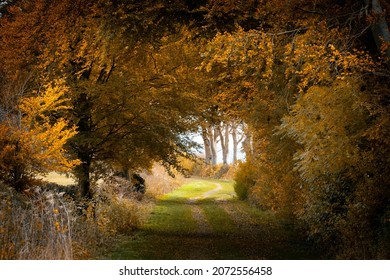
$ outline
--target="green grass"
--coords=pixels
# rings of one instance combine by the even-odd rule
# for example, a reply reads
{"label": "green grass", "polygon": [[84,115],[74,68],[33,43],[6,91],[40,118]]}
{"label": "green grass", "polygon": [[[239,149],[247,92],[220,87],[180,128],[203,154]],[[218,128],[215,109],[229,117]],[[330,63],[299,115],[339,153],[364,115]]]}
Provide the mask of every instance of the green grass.
{"label": "green grass", "polygon": [[[144,227],[134,235],[120,242],[106,258],[111,259],[258,259],[314,259],[318,256],[285,221],[277,218],[271,213],[262,211],[238,200],[234,193],[233,181],[213,180],[193,180],[178,189],[162,197],[157,203]],[[206,234],[198,232],[198,225],[192,214],[192,208],[200,209],[213,231]]]}
{"label": "green grass", "polygon": [[206,216],[208,220],[211,224],[215,233],[218,234],[231,234],[237,231],[237,227],[230,217],[223,209],[219,207],[215,207],[214,203],[209,203],[202,205],[202,207]]}
{"label": "green grass", "polygon": [[193,198],[200,197],[206,192],[213,190],[216,186],[206,181],[194,180],[184,185],[178,189],[162,197],[162,200],[179,201],[183,202]]}
{"label": "green grass", "polygon": [[154,232],[161,232],[175,234],[188,234],[196,230],[196,224],[192,217],[191,209],[185,205],[177,202],[168,200],[164,200],[159,203],[154,209],[151,214],[147,224],[145,225],[144,230]]}

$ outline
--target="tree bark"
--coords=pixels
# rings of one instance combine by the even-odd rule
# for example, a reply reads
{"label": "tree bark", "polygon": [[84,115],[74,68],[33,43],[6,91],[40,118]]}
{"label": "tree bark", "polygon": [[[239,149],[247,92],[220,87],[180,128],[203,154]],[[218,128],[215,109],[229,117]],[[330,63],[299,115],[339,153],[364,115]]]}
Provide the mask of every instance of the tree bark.
{"label": "tree bark", "polygon": [[[243,131],[243,124],[237,124],[236,122],[232,122],[231,125],[231,132],[233,143],[233,162],[234,164],[237,163],[238,159],[238,145],[243,141],[245,137],[245,133]],[[239,134],[238,131],[239,127],[241,128],[241,132]]]}
{"label": "tree bark", "polygon": [[[386,21],[385,15],[382,8],[379,0],[363,0],[367,6],[371,6],[371,11],[376,19],[375,23],[372,26],[372,31],[375,42],[379,52],[381,52],[383,44],[390,44],[390,33],[388,25]],[[389,66],[390,64],[390,48],[388,45],[385,51],[385,58]]]}
{"label": "tree bark", "polygon": [[208,131],[208,133],[210,141],[211,159],[211,163],[212,165],[216,165],[217,163],[217,158],[216,141],[217,137],[215,132],[213,126],[209,126]]}
{"label": "tree bark", "polygon": [[91,160],[91,156],[87,153],[81,153],[83,152],[79,153],[79,158],[82,162],[78,168],[78,175],[80,192],[81,196],[85,198],[92,199],[91,187],[90,176]]}
{"label": "tree bark", "polygon": [[237,131],[237,126],[236,124],[232,124],[231,128],[231,132],[233,144],[233,163],[234,165],[237,161],[238,146]]}
{"label": "tree bark", "polygon": [[205,159],[205,163],[208,165],[210,165],[212,161],[211,150],[209,135],[208,136],[207,129],[204,127],[202,127],[202,137],[204,144]]}
{"label": "tree bark", "polygon": [[223,164],[228,164],[229,145],[229,125],[225,123],[226,124],[220,125],[215,129],[218,131],[218,132],[220,139],[222,150]]}
{"label": "tree bark", "polygon": [[228,164],[229,147],[230,137],[230,126],[229,124],[225,124],[224,130],[225,136],[225,147],[223,151],[223,162],[224,164]]}
{"label": "tree bark", "polygon": [[92,128],[91,119],[91,108],[92,106],[90,100],[89,101],[86,93],[81,93],[75,101],[75,105],[74,105],[76,117],[78,118],[77,128],[78,134],[74,140],[75,143],[70,145],[76,150],[78,158],[81,163],[76,169],[76,171],[79,183],[80,192],[81,196],[87,198],[92,199],[90,176],[91,169],[91,165],[94,153],[89,142],[89,138],[91,137]]}

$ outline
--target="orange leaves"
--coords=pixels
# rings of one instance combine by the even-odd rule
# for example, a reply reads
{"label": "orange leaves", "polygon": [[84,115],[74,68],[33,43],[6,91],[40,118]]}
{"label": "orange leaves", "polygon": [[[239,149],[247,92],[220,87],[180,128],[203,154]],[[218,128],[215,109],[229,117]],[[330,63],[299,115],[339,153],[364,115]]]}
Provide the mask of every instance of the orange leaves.
{"label": "orange leaves", "polygon": [[332,87],[324,87],[314,86],[309,89],[305,95],[299,97],[296,104],[292,106],[290,115],[283,118],[283,122],[280,129],[299,143],[303,145],[303,149],[296,153],[297,166],[303,178],[308,181],[312,181],[318,176],[322,174],[337,174],[358,163],[359,157],[359,153],[358,148],[355,142],[357,137],[361,136],[362,131],[365,127],[365,119],[363,110],[357,106],[359,95],[359,84],[353,80],[349,79],[345,81],[335,82]]}
{"label": "orange leaves", "polygon": [[24,116],[23,119],[23,126],[34,127],[34,123],[41,122],[49,123],[51,118],[51,114],[55,112],[66,110],[70,108],[66,103],[68,99],[64,98],[68,91],[67,87],[62,79],[58,79],[53,82],[44,85],[41,91],[35,93],[36,96],[24,98],[19,106],[19,110],[21,111]]}
{"label": "orange leaves", "polygon": [[78,161],[69,160],[65,155],[64,146],[69,139],[76,134],[75,128],[69,127],[69,123],[63,118],[59,117],[62,111],[69,108],[66,104],[67,100],[64,96],[68,91],[62,80],[58,80],[44,86],[37,96],[22,98],[18,107],[20,119],[18,124],[12,127],[8,125],[1,125],[1,144],[0,165],[3,179],[12,177],[11,173],[19,170],[29,176],[44,173],[51,171],[67,171],[77,165]]}
{"label": "orange leaves", "polygon": [[296,83],[301,94],[311,86],[316,85],[329,85],[336,79],[344,80],[346,76],[350,76],[354,73],[361,73],[373,71],[375,64],[368,54],[354,50],[345,50],[339,39],[344,36],[343,31],[335,28],[330,30],[323,24],[311,25],[309,29],[303,34],[295,36],[294,40],[286,46],[285,57],[283,60],[287,65],[285,73],[287,79],[292,83]]}
{"label": "orange leaves", "polygon": [[274,76],[275,56],[275,49],[273,37],[264,32],[254,30],[246,31],[238,27],[236,31],[232,33],[217,34],[206,46],[206,51],[201,54],[203,59],[201,65],[198,69],[203,70],[208,78],[209,84],[213,86],[214,100],[218,102],[218,106],[222,107],[232,115],[237,114],[243,107],[248,112],[249,106],[255,97],[263,94],[259,92],[262,89],[267,91],[268,87]]}
{"label": "orange leaves", "polygon": [[203,53],[204,60],[201,67],[208,72],[211,72],[213,68],[216,69],[220,68],[229,73],[234,78],[247,77],[248,75],[266,78],[270,78],[272,75],[273,57],[273,44],[271,36],[259,31],[252,30],[247,32],[240,28],[236,32],[232,33],[217,34],[211,43],[210,42],[207,48],[207,52]]}

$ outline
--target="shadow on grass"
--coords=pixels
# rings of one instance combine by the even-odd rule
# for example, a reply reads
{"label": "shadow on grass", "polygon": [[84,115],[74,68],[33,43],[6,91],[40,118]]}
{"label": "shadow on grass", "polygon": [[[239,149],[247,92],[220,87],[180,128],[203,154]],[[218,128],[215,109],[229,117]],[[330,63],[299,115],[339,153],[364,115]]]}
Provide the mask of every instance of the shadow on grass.
{"label": "shadow on grass", "polygon": [[[293,229],[290,223],[277,218],[273,215],[251,207],[230,195],[231,199],[218,200],[219,196],[215,192],[211,198],[201,198],[191,199],[190,190],[187,184],[182,190],[165,197],[159,201],[150,216],[148,223],[132,237],[128,237],[114,249],[108,257],[110,259],[137,259],[146,260],[150,259],[187,260],[195,259],[214,260],[289,259],[318,259],[319,255],[297,230]],[[200,211],[212,230],[208,232],[199,231],[198,225],[193,216],[193,209]],[[203,186],[205,192],[210,190],[215,182],[203,181],[197,185],[196,196],[200,193]],[[232,184],[224,183],[220,193],[224,199],[229,192],[233,193]]]}
{"label": "shadow on grass", "polygon": [[282,239],[275,236],[272,238],[265,238],[259,234],[255,234],[251,236],[246,235],[211,233],[206,234],[184,233],[170,233],[159,231],[146,230],[138,233],[130,240],[124,243],[119,247],[115,251],[110,257],[110,259],[132,259],[149,260],[153,259],[162,260],[189,260],[193,259],[208,260],[255,260],[264,259],[287,260],[319,259],[319,255],[315,253],[311,247],[303,241],[298,239]]}

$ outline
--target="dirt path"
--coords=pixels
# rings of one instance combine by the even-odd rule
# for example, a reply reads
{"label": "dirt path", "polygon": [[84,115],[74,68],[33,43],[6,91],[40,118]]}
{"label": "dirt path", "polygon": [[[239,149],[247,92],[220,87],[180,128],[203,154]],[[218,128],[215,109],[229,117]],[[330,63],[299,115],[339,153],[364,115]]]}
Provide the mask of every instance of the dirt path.
{"label": "dirt path", "polygon": [[239,200],[234,196],[233,182],[210,180],[195,180],[162,198],[156,205],[150,216],[148,223],[138,232],[133,236],[122,242],[114,249],[108,257],[110,259],[308,259],[315,258],[304,242],[288,225],[271,214],[258,210]]}
{"label": "dirt path", "polygon": [[208,198],[222,189],[222,185],[218,183],[216,183],[216,188],[206,192],[201,196],[196,197],[188,199],[188,203],[193,205],[191,207],[192,213],[192,217],[195,221],[197,223],[198,229],[198,234],[203,235],[212,234],[213,232],[212,226],[210,224],[201,206],[195,205],[197,201]]}

